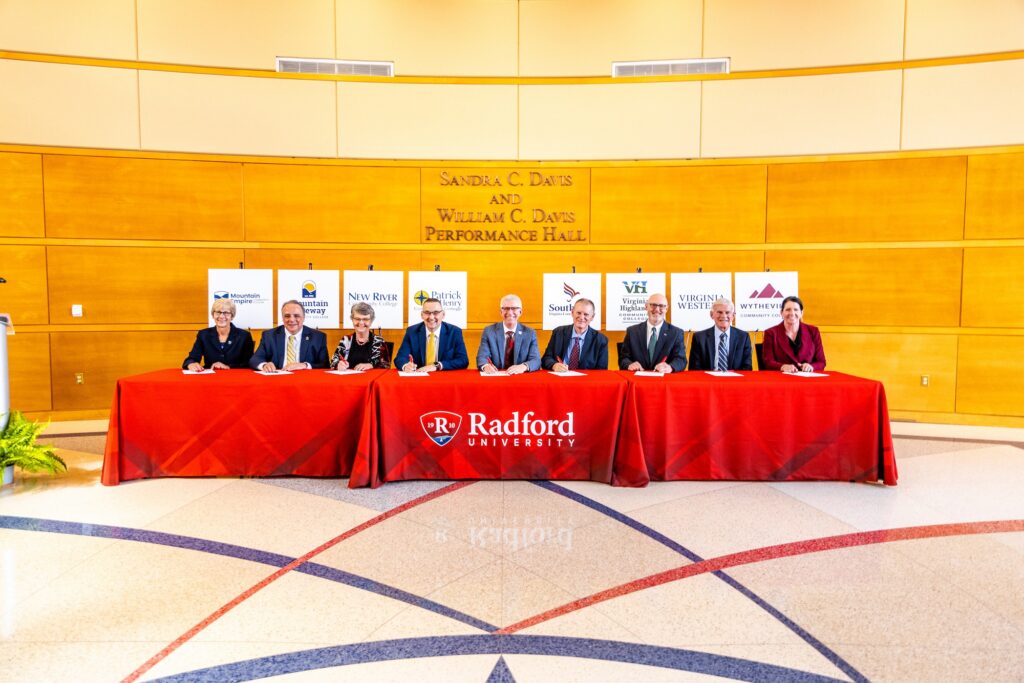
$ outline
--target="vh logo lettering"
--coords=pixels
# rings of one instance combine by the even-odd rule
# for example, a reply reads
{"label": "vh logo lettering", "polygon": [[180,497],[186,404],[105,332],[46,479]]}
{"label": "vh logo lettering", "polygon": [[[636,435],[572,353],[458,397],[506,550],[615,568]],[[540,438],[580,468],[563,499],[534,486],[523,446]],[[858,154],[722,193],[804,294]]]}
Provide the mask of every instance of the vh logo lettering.
{"label": "vh logo lettering", "polygon": [[462,420],[462,415],[445,411],[433,411],[420,416],[421,425],[428,437],[436,444],[440,446],[447,445],[458,433]]}
{"label": "vh logo lettering", "polygon": [[623,281],[623,284],[627,293],[632,294],[647,294],[647,281]]}

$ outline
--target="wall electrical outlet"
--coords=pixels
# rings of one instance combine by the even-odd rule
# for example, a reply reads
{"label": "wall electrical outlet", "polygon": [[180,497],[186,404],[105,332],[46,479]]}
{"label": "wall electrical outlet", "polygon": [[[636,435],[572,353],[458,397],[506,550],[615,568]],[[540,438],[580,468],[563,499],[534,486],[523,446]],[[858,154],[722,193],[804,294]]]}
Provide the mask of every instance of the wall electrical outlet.
{"label": "wall electrical outlet", "polygon": [[929,385],[930,379],[929,375],[921,375],[920,380],[921,386],[926,387],[930,386]]}
{"label": "wall electrical outlet", "polygon": [[79,372],[75,373],[75,380],[77,385],[83,385],[84,383],[84,373],[82,372]]}
{"label": "wall electrical outlet", "polygon": [[81,304],[73,304],[71,307],[71,317],[83,317],[83,308]]}

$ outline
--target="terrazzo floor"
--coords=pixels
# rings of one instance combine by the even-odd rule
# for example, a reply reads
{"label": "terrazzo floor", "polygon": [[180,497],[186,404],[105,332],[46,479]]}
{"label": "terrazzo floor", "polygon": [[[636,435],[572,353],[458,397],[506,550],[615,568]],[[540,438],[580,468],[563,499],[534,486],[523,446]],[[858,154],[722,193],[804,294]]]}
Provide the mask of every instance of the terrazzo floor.
{"label": "terrazzo floor", "polygon": [[627,490],[588,482],[417,482],[388,484],[376,490],[348,490],[343,480],[282,479],[154,479],[104,487],[99,482],[104,436],[89,433],[52,436],[72,468],[62,476],[17,475],[14,484],[0,489],[0,681],[228,680],[473,682],[771,680],[792,681],[1023,681],[1024,671],[1024,430],[1004,430],[996,436],[916,427],[894,440],[901,481],[897,487],[843,483],[669,482]]}

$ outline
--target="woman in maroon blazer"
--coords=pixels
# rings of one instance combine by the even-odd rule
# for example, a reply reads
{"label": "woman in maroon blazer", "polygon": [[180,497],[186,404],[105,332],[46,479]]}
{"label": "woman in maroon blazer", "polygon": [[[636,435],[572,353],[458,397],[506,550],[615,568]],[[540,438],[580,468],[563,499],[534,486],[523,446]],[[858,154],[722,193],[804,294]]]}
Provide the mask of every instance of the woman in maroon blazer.
{"label": "woman in maroon blazer", "polygon": [[803,311],[803,302],[799,297],[790,296],[783,299],[781,313],[783,322],[764,331],[763,352],[764,370],[780,370],[787,373],[821,371],[825,368],[826,360],[819,331],[816,327],[801,322]]}

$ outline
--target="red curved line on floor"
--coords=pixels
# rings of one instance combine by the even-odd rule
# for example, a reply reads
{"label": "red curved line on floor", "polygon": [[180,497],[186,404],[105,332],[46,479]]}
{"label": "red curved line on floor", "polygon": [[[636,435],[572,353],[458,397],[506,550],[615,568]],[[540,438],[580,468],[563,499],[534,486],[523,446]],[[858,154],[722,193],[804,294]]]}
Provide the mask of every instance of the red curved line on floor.
{"label": "red curved line on floor", "polygon": [[496,631],[495,635],[512,633],[607,600],[686,578],[742,565],[819,552],[889,542],[951,536],[1024,531],[1024,520],[997,521],[920,526],[853,533],[800,541],[753,549],[692,563],[619,585],[549,610]]}
{"label": "red curved line on floor", "polygon": [[238,605],[265,587],[316,556],[355,535],[405,511],[472,484],[472,480],[455,483],[407,502],[360,524],[324,543],[277,570],[243,592],[199,622],[122,680],[122,683],[132,683],[200,632]]}

